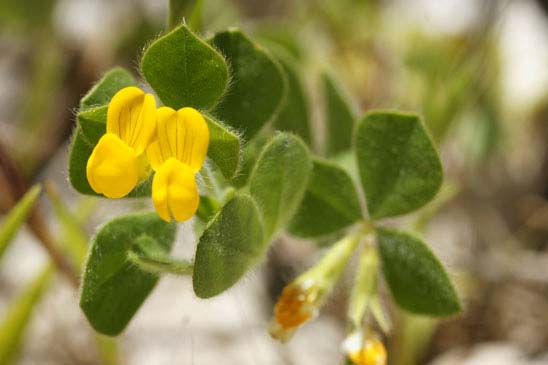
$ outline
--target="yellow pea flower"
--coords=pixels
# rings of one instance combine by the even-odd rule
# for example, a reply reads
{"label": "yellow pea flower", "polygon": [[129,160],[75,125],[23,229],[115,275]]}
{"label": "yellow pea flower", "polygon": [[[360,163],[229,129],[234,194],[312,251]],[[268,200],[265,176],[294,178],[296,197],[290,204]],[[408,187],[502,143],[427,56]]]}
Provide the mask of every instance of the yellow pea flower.
{"label": "yellow pea flower", "polygon": [[106,134],[101,137],[94,149],[87,162],[86,171],[88,181],[93,190],[109,198],[120,198],[128,194],[137,184],[141,180],[145,179],[149,175],[149,170],[144,153],[154,134],[156,127],[156,104],[153,95],[145,93],[137,87],[126,87],[117,92],[110,101],[107,112]]}
{"label": "yellow pea flower", "polygon": [[203,116],[195,109],[188,107],[177,110],[167,107],[162,107],[157,110],[157,129],[156,140],[147,148],[147,154],[151,165],[155,173],[152,186],[152,199],[159,216],[166,221],[170,222],[172,217],[179,222],[187,220],[195,214],[199,203],[199,196],[195,176],[203,164],[206,156],[209,143],[209,130]]}
{"label": "yellow pea flower", "polygon": [[387,353],[383,343],[377,336],[371,333],[366,335],[362,330],[358,330],[347,337],[342,346],[343,351],[351,362],[356,365],[386,365],[387,357]]}

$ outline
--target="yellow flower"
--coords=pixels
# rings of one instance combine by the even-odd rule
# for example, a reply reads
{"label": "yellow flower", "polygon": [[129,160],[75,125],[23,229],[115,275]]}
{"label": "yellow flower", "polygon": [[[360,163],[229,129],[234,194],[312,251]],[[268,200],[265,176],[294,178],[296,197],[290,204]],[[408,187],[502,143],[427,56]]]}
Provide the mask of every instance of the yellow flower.
{"label": "yellow flower", "polygon": [[209,130],[205,120],[197,110],[187,107],[177,110],[167,107],[162,107],[157,110],[157,138],[146,151],[151,165],[155,173],[152,186],[152,199],[159,216],[166,221],[171,221],[171,217],[180,222],[188,219],[194,215],[198,207],[199,198],[195,175],[200,169],[204,162],[207,152],[209,141]]}
{"label": "yellow flower", "polygon": [[128,194],[139,182],[147,177],[149,172],[144,153],[155,131],[156,125],[156,105],[153,95],[147,94],[135,87],[126,87],[116,93],[109,104],[107,112],[106,134],[101,137],[88,160],[86,170],[88,182],[94,191],[110,198],[120,198]]}
{"label": "yellow flower", "polygon": [[269,329],[270,335],[274,338],[282,341],[286,341],[290,339],[297,328],[307,321],[317,316],[318,312],[320,293],[319,287],[315,285],[313,280],[309,279],[301,282],[294,282],[286,286],[283,290],[274,308],[274,317],[270,324]]}
{"label": "yellow flower", "polygon": [[386,350],[381,340],[377,338],[374,334],[370,334],[364,335],[363,331],[359,330],[351,334],[344,342],[342,346],[342,349],[350,361],[356,365],[386,365],[387,355]]}

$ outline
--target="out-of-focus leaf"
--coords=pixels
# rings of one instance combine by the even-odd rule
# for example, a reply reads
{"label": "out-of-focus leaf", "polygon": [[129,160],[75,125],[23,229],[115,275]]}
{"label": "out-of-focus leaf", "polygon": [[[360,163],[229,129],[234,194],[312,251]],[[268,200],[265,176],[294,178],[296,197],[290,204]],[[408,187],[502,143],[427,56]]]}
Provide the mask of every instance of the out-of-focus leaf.
{"label": "out-of-focus leaf", "polygon": [[184,18],[188,16],[191,10],[196,2],[196,0],[169,0],[169,6],[168,23],[170,28],[174,28],[178,25],[184,23]]}
{"label": "out-of-focus leaf", "polygon": [[344,170],[333,163],[315,159],[312,172],[304,198],[295,216],[291,222],[289,230],[293,235],[301,237],[318,237],[335,232],[356,222],[362,218],[361,210],[357,193],[350,177]]}
{"label": "out-of-focus leaf", "polygon": [[3,26],[10,25],[20,27],[28,28],[29,31],[39,29],[42,27],[48,26],[51,21],[53,11],[57,2],[56,0],[17,0],[19,1],[2,0],[0,3],[0,22]]}
{"label": "out-of-focus leaf", "polygon": [[41,185],[36,185],[29,189],[25,194],[18,202],[8,213],[4,219],[0,228],[0,258],[1,258],[9,244],[12,240],[19,229],[25,222],[41,192]]}
{"label": "out-of-focus leaf", "polygon": [[288,79],[288,88],[286,100],[279,113],[274,123],[275,128],[280,130],[293,132],[298,135],[310,146],[312,142],[312,138],[310,130],[310,113],[308,96],[305,89],[303,80],[301,80],[297,62],[286,52],[282,49],[271,47],[277,59],[282,65]]}
{"label": "out-of-focus leaf", "polygon": [[250,178],[250,192],[263,214],[264,230],[265,239],[269,239],[292,218],[300,204],[306,189],[312,165],[307,146],[297,137],[288,133],[280,133],[271,140],[263,149]]}
{"label": "out-of-focus leaf", "polygon": [[326,151],[327,155],[335,155],[351,148],[354,125],[356,118],[355,113],[348,98],[334,79],[329,74],[325,73],[322,76],[324,92],[324,100],[326,115]]}
{"label": "out-of-focus leaf", "polygon": [[301,59],[303,54],[302,44],[298,38],[298,32],[294,31],[291,26],[283,27],[277,25],[261,24],[258,29],[255,29],[254,34],[258,36],[263,42],[279,47],[287,52],[292,57],[297,60]]}
{"label": "out-of-focus leaf", "polygon": [[104,74],[104,75],[88,92],[80,101],[80,112],[96,107],[107,105],[116,92],[125,87],[131,86],[135,86],[135,81],[130,72],[120,67],[116,67]]}
{"label": "out-of-focus leaf", "polygon": [[242,133],[246,140],[251,139],[263,126],[274,118],[283,103],[287,89],[286,81],[281,66],[260,46],[255,44],[236,28],[216,34],[210,43],[217,48],[227,60],[230,66],[231,74],[230,88],[223,100],[216,108],[215,113],[222,120]]}
{"label": "out-of-focus leaf", "polygon": [[69,253],[76,267],[81,267],[85,259],[87,248],[88,237],[80,223],[77,219],[75,215],[70,212],[65,205],[53,185],[46,185],[46,193],[52,205],[54,213],[62,229],[61,239],[60,240],[63,244],[63,249]]}
{"label": "out-of-focus leaf", "polygon": [[197,109],[209,109],[214,106],[225,91],[228,80],[228,68],[222,56],[210,46],[191,32],[185,24],[181,26],[153,42],[144,53],[141,63],[141,69],[145,78],[156,92],[165,105],[177,109],[184,107],[193,107]]}
{"label": "out-of-focus leaf", "polygon": [[267,242],[263,238],[263,230],[259,212],[254,201],[247,195],[235,195],[209,223],[199,241],[194,264],[193,283],[194,291],[198,297],[207,298],[220,294],[236,283],[245,273],[262,259],[268,246]]}
{"label": "out-of-focus leaf", "polygon": [[154,248],[168,254],[173,244],[175,236],[175,225],[163,221],[156,213],[139,213],[116,218],[103,226],[92,241],[89,255],[85,266],[80,301],[80,306],[91,324],[98,332],[108,335],[116,335],[122,332],[141,305],[148,296],[156,284],[158,277],[143,271],[129,261],[127,256],[130,250],[134,250],[140,254],[145,254]]}
{"label": "out-of-focus leaf", "polygon": [[441,185],[443,178],[442,167],[437,153],[419,118],[415,115],[388,111],[375,111],[366,114],[360,122],[357,130],[356,147],[357,159],[362,185],[365,192],[370,216],[375,219],[399,215],[411,212],[425,205],[435,196]]}
{"label": "out-of-focus leaf", "polygon": [[53,267],[48,263],[39,273],[33,281],[26,286],[23,290],[9,305],[0,323],[0,364],[12,364],[14,361],[21,347],[25,332],[35,308],[46,291],[54,272]]}
{"label": "out-of-focus leaf", "polygon": [[384,275],[396,302],[399,306],[413,313],[437,316],[446,316],[454,314],[460,311],[460,304],[457,294],[442,265],[422,240],[407,233],[389,229],[378,229],[377,234],[380,253]]}

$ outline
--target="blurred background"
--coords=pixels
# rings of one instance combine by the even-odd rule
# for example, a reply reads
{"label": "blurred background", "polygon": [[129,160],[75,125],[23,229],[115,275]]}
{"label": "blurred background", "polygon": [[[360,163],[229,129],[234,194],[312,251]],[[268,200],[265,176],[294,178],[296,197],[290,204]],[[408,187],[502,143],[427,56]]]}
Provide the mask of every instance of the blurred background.
{"label": "blurred background", "polygon": [[[397,108],[422,114],[443,157],[447,182],[436,200],[416,216],[403,221],[425,235],[450,272],[465,306],[463,313],[453,318],[439,320],[402,313],[385,298],[393,327],[386,341],[391,365],[548,365],[548,3],[544,0],[300,0],[204,0],[201,26],[204,37],[230,26],[240,26],[260,43],[281,50],[294,60],[302,76],[310,115],[312,147],[320,154],[324,152],[319,72],[326,69],[336,76],[360,114],[372,108]],[[142,48],[164,30],[167,16],[167,0],[0,0],[0,212],[4,215],[34,182],[46,181],[46,189],[28,223],[3,252],[0,263],[0,357],[18,364],[299,364],[342,364],[339,346],[345,335],[345,310],[351,276],[345,277],[318,319],[303,327],[286,346],[271,340],[266,329],[274,301],[285,283],[316,261],[321,253],[315,244],[283,236],[274,243],[267,261],[231,290],[206,302],[194,296],[190,279],[164,277],[124,333],[116,341],[95,335],[79,309],[73,266],[60,253],[63,242],[86,241],[98,225],[122,213],[147,206],[145,201],[121,202],[84,198],[73,191],[67,180],[68,146],[79,100],[104,71],[118,64],[136,72]],[[195,247],[192,225],[181,225],[175,255],[191,257]],[[47,280],[50,257],[59,269],[54,280]]]}

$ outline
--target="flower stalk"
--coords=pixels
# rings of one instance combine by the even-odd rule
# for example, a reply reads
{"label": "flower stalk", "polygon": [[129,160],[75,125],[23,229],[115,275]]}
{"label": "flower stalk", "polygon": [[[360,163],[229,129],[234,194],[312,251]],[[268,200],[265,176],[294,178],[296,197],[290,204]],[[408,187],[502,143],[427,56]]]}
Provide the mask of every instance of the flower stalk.
{"label": "flower stalk", "polygon": [[377,288],[378,258],[377,252],[375,247],[371,245],[367,245],[363,249],[360,256],[354,286],[351,295],[348,308],[348,316],[350,324],[354,330],[361,328],[363,319],[367,309],[373,299],[377,294]]}
{"label": "flower stalk", "polygon": [[193,264],[188,260],[176,259],[169,256],[161,256],[157,255],[153,256],[148,256],[142,255],[131,250],[128,254],[128,259],[144,271],[155,274],[161,274],[166,273],[181,276],[185,276],[192,275],[193,269]]}
{"label": "flower stalk", "polygon": [[269,327],[269,331],[272,337],[284,342],[290,339],[299,326],[318,315],[319,309],[327,295],[332,289],[364,235],[364,231],[360,230],[338,241],[317,264],[285,287],[274,309],[274,317]]}

